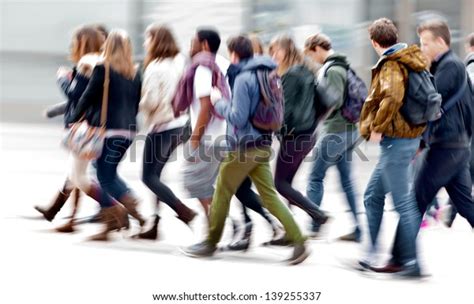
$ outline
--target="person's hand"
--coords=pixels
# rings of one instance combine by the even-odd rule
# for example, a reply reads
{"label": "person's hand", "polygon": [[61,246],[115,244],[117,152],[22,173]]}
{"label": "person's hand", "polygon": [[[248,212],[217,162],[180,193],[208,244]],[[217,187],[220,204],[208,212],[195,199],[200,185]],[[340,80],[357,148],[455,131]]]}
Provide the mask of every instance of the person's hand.
{"label": "person's hand", "polygon": [[72,77],[72,73],[71,69],[62,66],[58,68],[57,73],[57,78],[67,77],[69,79],[73,78]]}
{"label": "person's hand", "polygon": [[222,95],[219,89],[215,87],[214,86],[211,90],[211,94],[210,97],[212,105],[215,105],[218,100],[222,99]]}
{"label": "person's hand", "polygon": [[371,136],[370,134],[370,139],[368,139],[372,142],[378,143],[380,142],[382,138],[382,134],[381,133],[377,133],[372,131]]}

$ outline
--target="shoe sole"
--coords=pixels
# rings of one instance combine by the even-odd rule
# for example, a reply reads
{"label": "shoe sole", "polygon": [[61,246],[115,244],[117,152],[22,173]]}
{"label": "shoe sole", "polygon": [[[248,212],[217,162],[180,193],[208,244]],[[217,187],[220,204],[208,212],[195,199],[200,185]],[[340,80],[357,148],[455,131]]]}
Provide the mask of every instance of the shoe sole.
{"label": "shoe sole", "polygon": [[308,249],[306,249],[303,254],[302,254],[296,258],[297,259],[287,261],[288,265],[293,266],[297,265],[301,263],[307,259],[311,253],[312,252]]}
{"label": "shoe sole", "polygon": [[187,249],[184,248],[180,248],[180,252],[186,256],[193,258],[209,258],[213,256],[213,254],[207,255],[200,255],[191,253],[185,250]]}

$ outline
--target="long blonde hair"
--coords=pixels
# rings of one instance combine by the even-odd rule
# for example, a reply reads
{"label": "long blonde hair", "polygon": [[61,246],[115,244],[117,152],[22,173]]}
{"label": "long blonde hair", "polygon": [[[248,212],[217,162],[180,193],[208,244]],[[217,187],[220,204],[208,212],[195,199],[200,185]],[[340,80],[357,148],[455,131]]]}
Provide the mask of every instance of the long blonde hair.
{"label": "long blonde hair", "polygon": [[276,49],[280,49],[284,51],[285,55],[283,62],[280,63],[278,67],[278,74],[283,75],[290,68],[295,65],[303,63],[303,58],[302,54],[298,49],[292,38],[285,36],[281,36],[275,38],[270,45],[270,52],[272,53],[276,51]]}
{"label": "long blonde hair", "polygon": [[121,30],[112,30],[109,34],[105,42],[103,55],[104,59],[110,66],[113,70],[122,75],[126,78],[131,79],[135,77],[137,70],[133,63],[132,56],[132,48],[130,39],[128,35],[125,31]]}

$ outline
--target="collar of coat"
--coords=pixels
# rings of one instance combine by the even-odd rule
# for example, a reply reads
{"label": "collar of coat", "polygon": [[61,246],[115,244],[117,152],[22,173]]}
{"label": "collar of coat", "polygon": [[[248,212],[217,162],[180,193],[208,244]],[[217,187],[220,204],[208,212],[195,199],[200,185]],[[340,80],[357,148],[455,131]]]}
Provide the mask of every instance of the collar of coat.
{"label": "collar of coat", "polygon": [[383,55],[381,56],[377,62],[372,68],[372,70],[374,70],[378,68],[392,55],[399,51],[407,48],[409,46],[405,43],[397,43],[385,51]]}

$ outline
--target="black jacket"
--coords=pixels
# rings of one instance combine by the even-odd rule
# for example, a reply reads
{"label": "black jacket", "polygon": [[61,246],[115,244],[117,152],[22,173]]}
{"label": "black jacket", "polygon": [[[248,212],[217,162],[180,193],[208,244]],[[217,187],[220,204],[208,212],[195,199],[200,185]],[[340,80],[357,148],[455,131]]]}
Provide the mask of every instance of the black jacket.
{"label": "black jacket", "polygon": [[[110,77],[106,129],[124,130],[137,131],[137,126],[136,117],[138,112],[138,108],[141,95],[141,80],[138,72],[133,80],[128,79],[110,68]],[[88,123],[93,126],[100,126],[100,117],[102,104],[103,88],[105,73],[105,69],[103,65],[97,65],[94,70],[86,90],[80,98],[71,116],[71,120],[74,122],[78,121],[85,112],[85,117]]]}
{"label": "black jacket", "polygon": [[77,72],[76,68],[74,68],[72,74],[71,81],[66,77],[62,77],[57,80],[58,84],[67,98],[67,101],[64,108],[64,112],[60,111],[59,115],[64,114],[64,123],[66,127],[72,122],[71,115],[75,108],[79,100],[86,88],[89,82],[89,78]]}
{"label": "black jacket", "polygon": [[[442,118],[432,124],[430,128],[430,133],[429,142],[431,146],[435,146],[451,148],[464,148],[470,146],[470,138],[472,134],[472,122],[473,124],[472,114],[473,92],[469,81],[469,86],[460,100],[442,116]],[[449,99],[457,93],[462,86],[464,81],[468,81],[465,67],[462,61],[450,50],[431,66],[431,72],[434,76],[438,92],[442,95],[443,104]]]}

